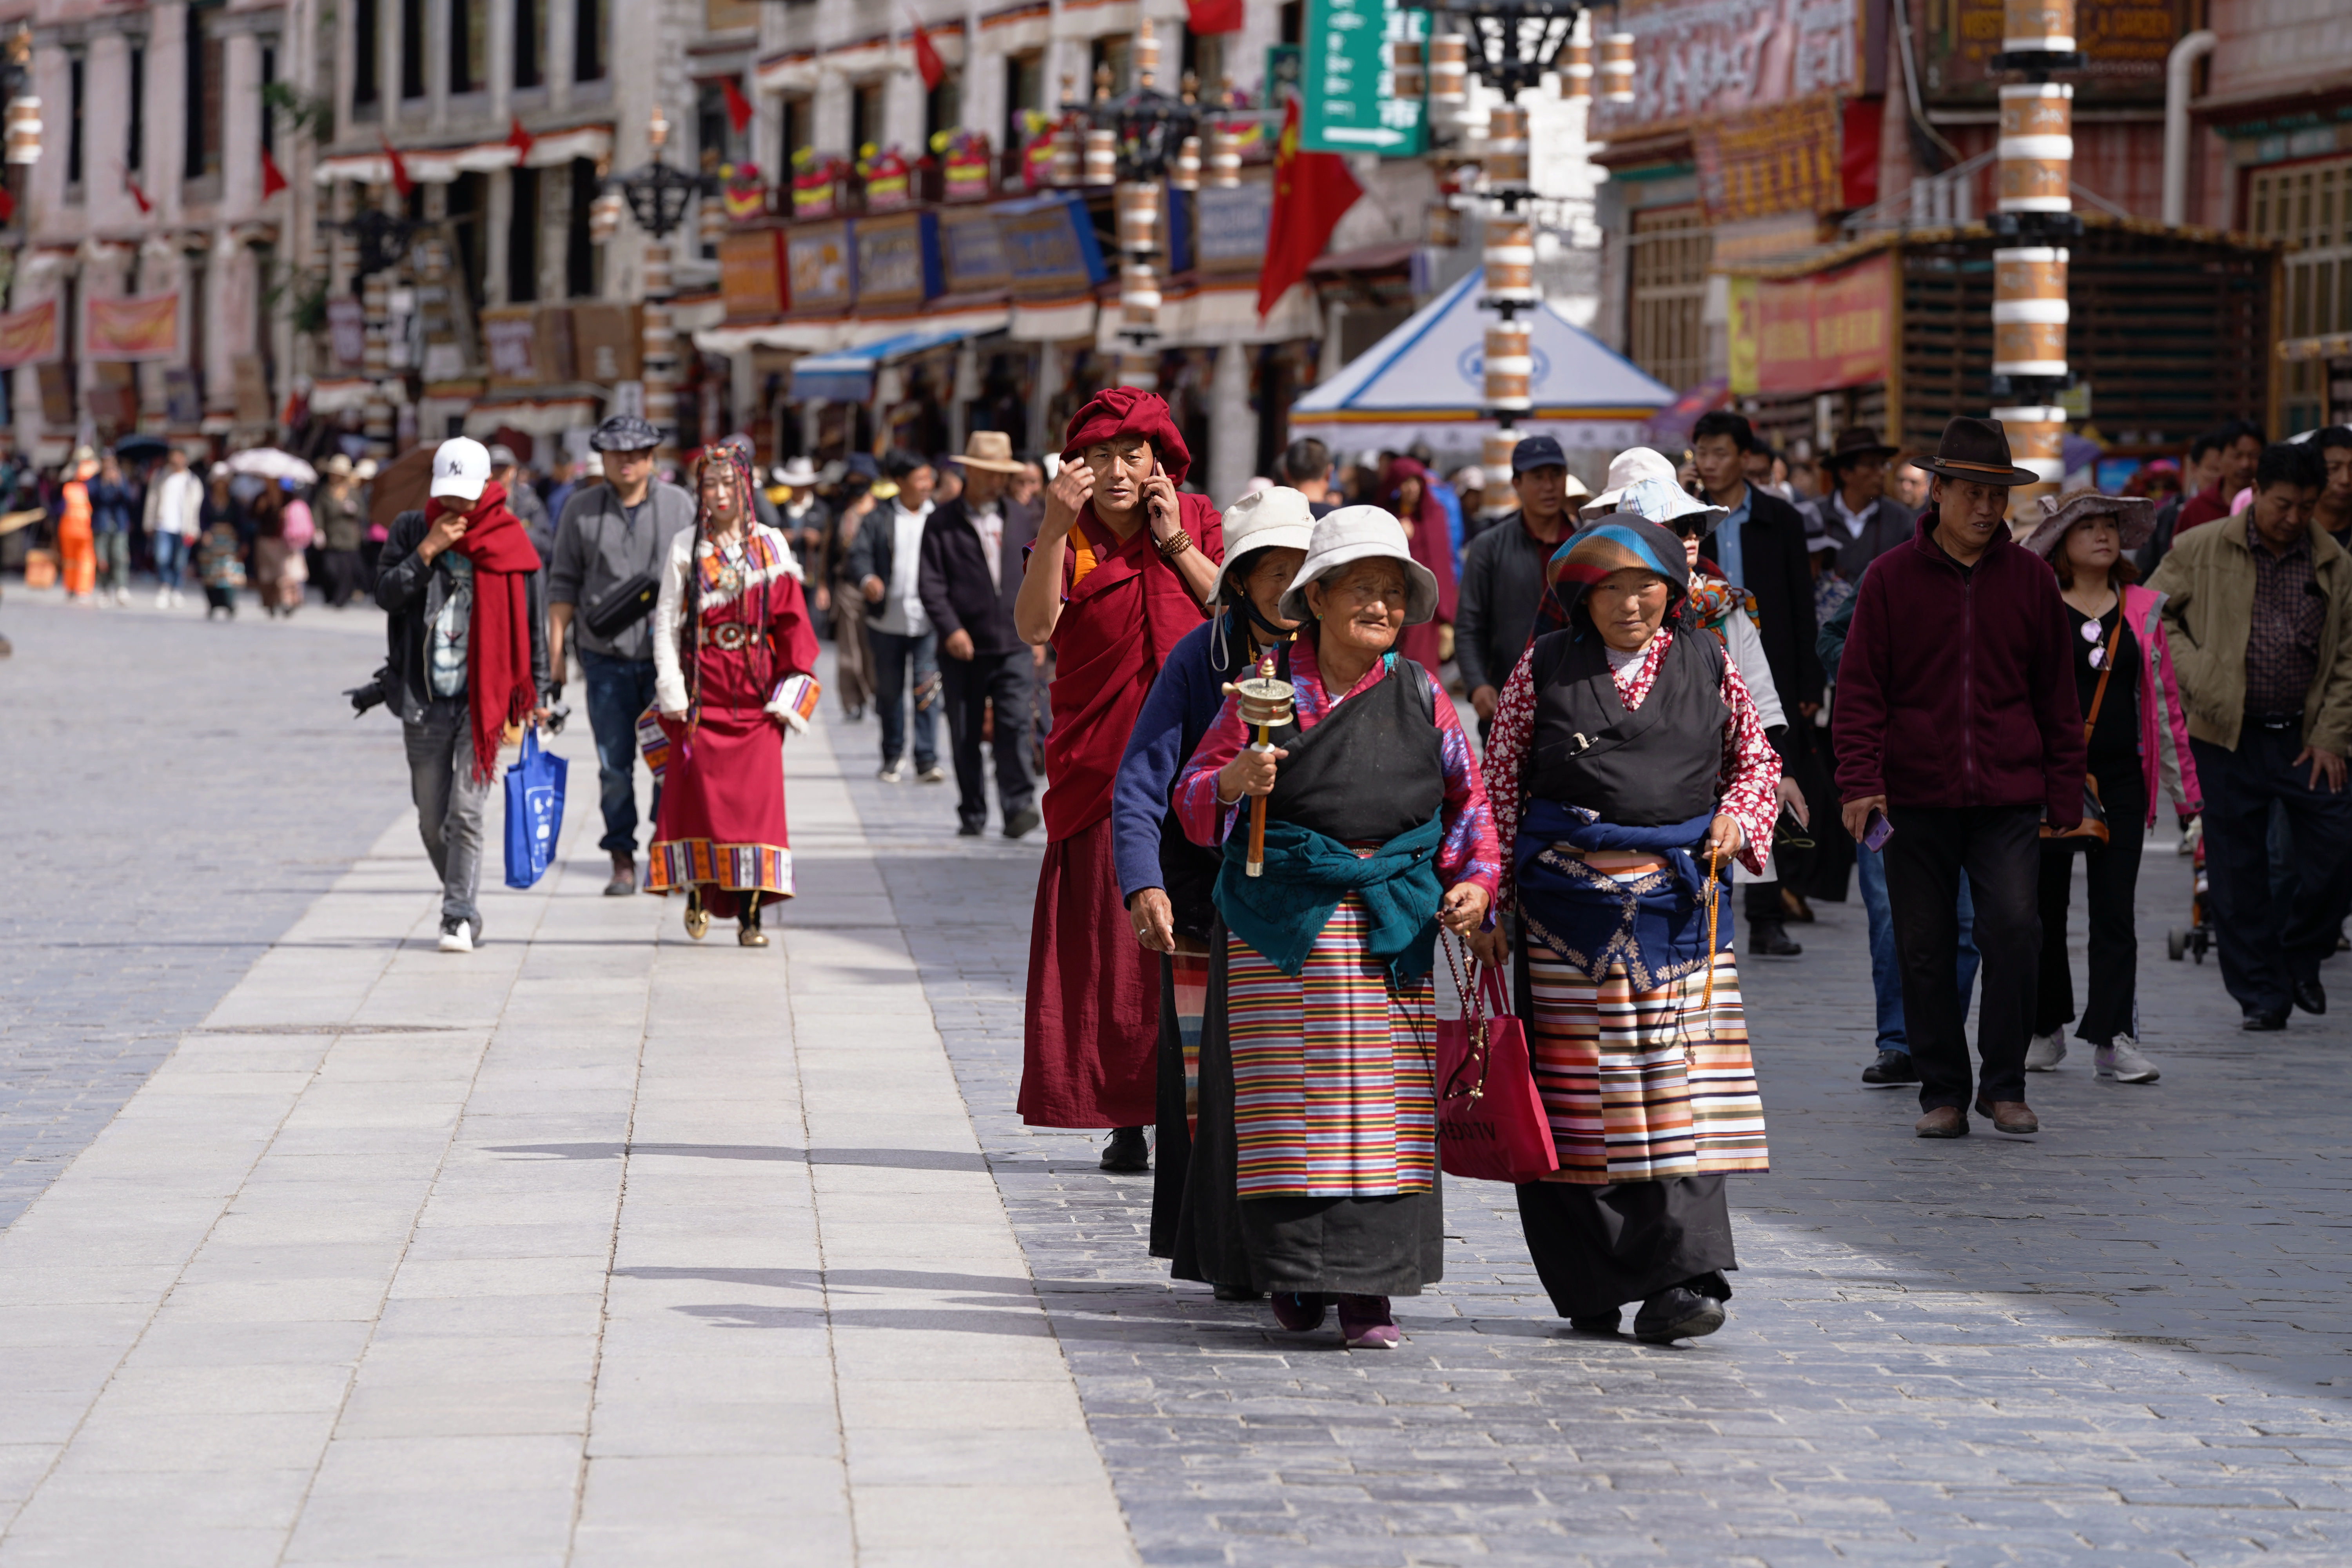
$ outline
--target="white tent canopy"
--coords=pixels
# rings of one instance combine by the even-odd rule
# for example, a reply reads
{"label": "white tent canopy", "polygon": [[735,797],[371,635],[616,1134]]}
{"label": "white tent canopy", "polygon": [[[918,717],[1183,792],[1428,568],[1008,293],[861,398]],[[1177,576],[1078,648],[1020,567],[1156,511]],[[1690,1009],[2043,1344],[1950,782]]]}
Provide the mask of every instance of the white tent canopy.
{"label": "white tent canopy", "polygon": [[[1291,435],[1320,438],[1336,449],[1402,448],[1420,439],[1440,451],[1474,451],[1493,426],[1483,400],[1484,332],[1498,317],[1477,307],[1484,272],[1475,269],[1329,379],[1298,397],[1289,414]],[[1514,423],[1522,435],[1552,434],[1569,449],[1618,449],[1643,442],[1643,423],[1675,401],[1676,394],[1549,307],[1539,303],[1531,313],[1532,408]]]}

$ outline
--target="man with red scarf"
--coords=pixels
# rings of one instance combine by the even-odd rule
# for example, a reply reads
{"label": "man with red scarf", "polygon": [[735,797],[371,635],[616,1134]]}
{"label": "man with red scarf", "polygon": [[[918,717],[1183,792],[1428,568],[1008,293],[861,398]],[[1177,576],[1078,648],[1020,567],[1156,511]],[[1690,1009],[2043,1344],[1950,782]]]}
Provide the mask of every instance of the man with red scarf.
{"label": "man with red scarf", "polygon": [[488,450],[477,441],[458,437],[436,448],[426,506],[396,517],[382,554],[376,600],[389,615],[387,700],[401,719],[422,840],[443,887],[440,951],[470,952],[482,933],[476,897],[482,853],[482,810],[496,776],[497,753],[509,731],[543,721],[550,686],[541,558],[491,474]]}
{"label": "man with red scarf", "polygon": [[1114,1130],[1102,1168],[1130,1173],[1149,1166],[1142,1126],[1154,1119],[1159,996],[1157,961],[1134,942],[1116,880],[1109,816],[1113,781],[1144,699],[1175,642],[1202,621],[1222,559],[1222,518],[1204,496],[1178,492],[1192,458],[1164,402],[1151,394],[1118,386],[1100,392],[1074,416],[1015,605],[1015,630],[1031,646],[1051,644],[1056,655],[1043,808],[1048,840],[1034,907],[1024,1022],[1024,1065],[1018,1105],[1028,1125]]}

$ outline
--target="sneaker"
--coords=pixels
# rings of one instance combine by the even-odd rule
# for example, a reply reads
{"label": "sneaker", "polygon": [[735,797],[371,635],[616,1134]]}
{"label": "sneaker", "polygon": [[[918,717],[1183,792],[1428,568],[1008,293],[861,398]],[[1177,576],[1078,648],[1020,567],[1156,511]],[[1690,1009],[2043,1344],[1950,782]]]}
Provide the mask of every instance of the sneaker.
{"label": "sneaker", "polygon": [[475,936],[469,922],[461,918],[446,918],[442,921],[437,950],[446,953],[465,953],[474,952],[476,945]]}
{"label": "sneaker", "polygon": [[2062,1030],[2032,1037],[2024,1063],[2024,1070],[2037,1072],[2053,1071],[2065,1058],[2066,1047]]}
{"label": "sneaker", "polygon": [[940,784],[947,780],[948,774],[943,766],[936,763],[920,768],[918,773],[919,781],[925,784]]}
{"label": "sneaker", "polygon": [[2096,1074],[2126,1083],[2153,1083],[2160,1078],[2159,1070],[2140,1051],[2135,1039],[2127,1035],[2118,1035],[2110,1044],[2097,1047],[2095,1056]]}
{"label": "sneaker", "polygon": [[171,592],[170,600],[171,606],[175,608],[183,606],[185,602],[184,594],[178,589]]}
{"label": "sneaker", "polygon": [[901,782],[904,776],[901,763],[895,760],[885,764],[877,773],[877,778],[885,784],[896,784]]}
{"label": "sneaker", "polygon": [[155,608],[168,608],[172,598],[170,590],[166,587],[159,587],[155,596]]}

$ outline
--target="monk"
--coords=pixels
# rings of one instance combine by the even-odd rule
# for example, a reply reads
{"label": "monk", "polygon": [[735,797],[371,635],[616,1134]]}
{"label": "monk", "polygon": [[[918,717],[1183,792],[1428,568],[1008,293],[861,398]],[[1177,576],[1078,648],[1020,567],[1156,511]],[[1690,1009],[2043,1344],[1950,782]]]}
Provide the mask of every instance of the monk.
{"label": "monk", "polygon": [[1116,386],[1099,393],[1074,416],[1014,607],[1019,636],[1055,650],[1043,812],[1048,839],[1034,907],[1024,1022],[1024,1064],[1018,1107],[1030,1126],[1114,1130],[1101,1162],[1105,1171],[1142,1172],[1150,1163],[1142,1128],[1155,1117],[1159,994],[1157,960],[1134,941],[1117,882],[1109,815],[1114,777],[1145,696],[1176,642],[1203,621],[1222,560],[1222,519],[1204,496],[1179,492],[1192,457],[1163,400],[1149,393]]}

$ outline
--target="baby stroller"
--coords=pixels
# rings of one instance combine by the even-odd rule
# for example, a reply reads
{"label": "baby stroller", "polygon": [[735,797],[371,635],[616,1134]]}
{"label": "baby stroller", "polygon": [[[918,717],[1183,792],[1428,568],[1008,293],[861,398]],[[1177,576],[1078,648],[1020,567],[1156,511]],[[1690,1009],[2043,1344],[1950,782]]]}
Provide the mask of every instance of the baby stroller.
{"label": "baby stroller", "polygon": [[2169,959],[2178,962],[2191,953],[2201,965],[2215,938],[2208,904],[2208,880],[2205,847],[2202,841],[2202,818],[2190,824],[2184,835],[2190,846],[2192,865],[2191,923],[2187,927],[2173,927],[2168,931],[2167,943]]}

